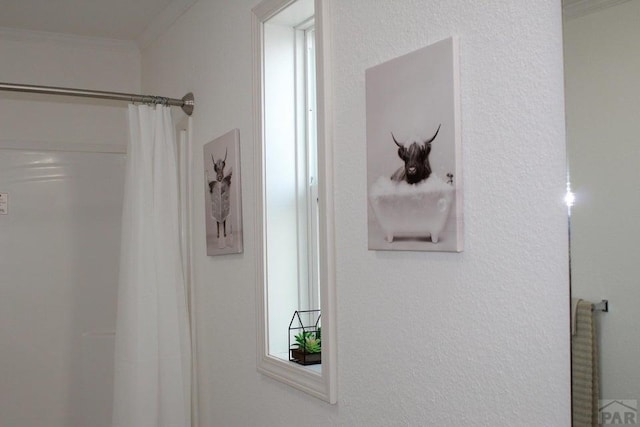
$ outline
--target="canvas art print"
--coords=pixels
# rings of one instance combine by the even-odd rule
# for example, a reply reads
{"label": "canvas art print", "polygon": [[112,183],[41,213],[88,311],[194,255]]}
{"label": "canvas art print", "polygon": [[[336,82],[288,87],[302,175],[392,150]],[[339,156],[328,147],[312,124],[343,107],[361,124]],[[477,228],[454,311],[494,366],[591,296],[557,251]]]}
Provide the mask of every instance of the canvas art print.
{"label": "canvas art print", "polygon": [[204,145],[205,197],[206,236],[207,248],[207,255],[218,255],[236,253],[241,253],[243,249],[243,235],[242,225],[240,171],[239,130],[235,129]]}
{"label": "canvas art print", "polygon": [[368,209],[368,249],[384,250],[462,251],[462,187],[457,52],[457,44],[455,38],[449,38],[366,70],[367,165]]}

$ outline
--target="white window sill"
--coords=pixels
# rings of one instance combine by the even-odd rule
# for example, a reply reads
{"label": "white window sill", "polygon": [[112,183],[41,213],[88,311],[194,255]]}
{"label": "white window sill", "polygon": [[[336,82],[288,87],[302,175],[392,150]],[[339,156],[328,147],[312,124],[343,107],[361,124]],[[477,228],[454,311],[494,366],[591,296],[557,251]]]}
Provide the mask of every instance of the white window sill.
{"label": "white window sill", "polygon": [[304,365],[293,362],[289,360],[289,353],[275,353],[277,354],[272,354],[272,356],[284,361],[297,368],[301,368],[315,373],[322,374],[322,363],[318,364],[310,365]]}

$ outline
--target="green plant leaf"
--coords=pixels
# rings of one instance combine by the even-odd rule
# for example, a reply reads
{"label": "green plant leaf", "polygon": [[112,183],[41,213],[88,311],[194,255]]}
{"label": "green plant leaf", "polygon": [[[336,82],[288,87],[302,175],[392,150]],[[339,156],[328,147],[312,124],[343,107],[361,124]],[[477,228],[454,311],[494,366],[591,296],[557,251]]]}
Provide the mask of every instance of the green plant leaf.
{"label": "green plant leaf", "polygon": [[297,334],[296,334],[294,338],[299,349],[308,353],[321,353],[321,339],[319,331],[311,332],[313,331],[303,331]]}

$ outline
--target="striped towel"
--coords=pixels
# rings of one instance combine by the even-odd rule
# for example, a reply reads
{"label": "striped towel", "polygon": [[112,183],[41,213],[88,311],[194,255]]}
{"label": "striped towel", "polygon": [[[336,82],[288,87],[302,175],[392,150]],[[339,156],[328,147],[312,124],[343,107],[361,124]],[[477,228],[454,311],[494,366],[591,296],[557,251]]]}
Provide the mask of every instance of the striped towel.
{"label": "striped towel", "polygon": [[580,299],[576,305],[576,320],[575,333],[572,337],[572,393],[573,427],[589,427],[598,426],[598,410],[599,388],[598,365],[598,354],[595,323],[592,303]]}

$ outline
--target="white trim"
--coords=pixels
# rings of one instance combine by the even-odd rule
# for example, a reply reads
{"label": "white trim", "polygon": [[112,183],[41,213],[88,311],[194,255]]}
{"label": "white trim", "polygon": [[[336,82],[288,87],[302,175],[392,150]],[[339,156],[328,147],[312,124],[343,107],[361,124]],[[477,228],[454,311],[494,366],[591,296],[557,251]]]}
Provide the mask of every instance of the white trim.
{"label": "white trim", "polygon": [[[258,366],[258,371],[276,380],[330,403],[337,403],[329,400],[323,379],[323,375],[295,363],[286,361],[282,359],[265,354],[259,361]],[[322,372],[326,370],[324,355],[325,337],[323,332],[323,364]]]}
{"label": "white trim", "polygon": [[336,294],[334,200],[333,132],[333,88],[331,54],[332,50],[330,21],[332,0],[315,0],[317,77],[317,96],[318,108],[317,115],[318,165],[320,178],[318,192],[320,196],[319,210],[320,214],[319,226],[320,230],[320,253],[326,256],[320,258],[320,276],[325,278],[320,285],[323,338],[322,336],[323,378],[327,388],[326,392],[329,403],[337,403],[337,303]]}
{"label": "white trim", "polygon": [[563,0],[563,13],[565,19],[572,19],[592,13],[620,4],[630,1],[631,0]]}
{"label": "white trim", "polygon": [[41,151],[55,151],[78,152],[106,153],[127,154],[127,146],[124,144],[91,144],[48,141],[5,140],[0,139],[0,149],[22,150]]}
{"label": "white trim", "polygon": [[[268,20],[290,4],[296,0],[264,0],[252,9],[252,16],[254,25],[257,21],[258,27],[253,26],[254,31],[260,32],[258,28],[262,23]],[[256,35],[254,32],[254,36]]]}
{"label": "white trim", "polygon": [[179,18],[194,4],[195,4],[197,0],[173,0],[159,15],[155,17],[143,32],[136,40],[138,48],[142,50],[147,47],[168,30],[175,22]]}
{"label": "white trim", "polygon": [[264,197],[265,185],[263,177],[264,166],[264,151],[262,142],[264,134],[262,101],[264,94],[262,79],[263,73],[263,23],[295,0],[264,0],[252,10],[253,52],[253,78],[254,140],[256,144],[255,170],[256,206],[255,226],[257,239],[256,247],[257,343],[257,368],[259,372],[330,403],[337,403],[337,349],[335,262],[335,243],[333,197],[332,97],[330,27],[330,10],[331,0],[315,0],[318,115],[318,151],[320,208],[320,235],[321,271],[320,275],[323,279],[321,284],[322,336],[322,372],[318,373],[269,355],[267,292],[265,288],[265,254]]}
{"label": "white trim", "polygon": [[77,47],[86,47],[106,49],[122,51],[139,56],[140,52],[136,43],[132,41],[95,37],[74,35],[52,32],[28,30],[6,27],[0,27],[0,39],[11,40],[21,42],[44,43],[52,43],[64,44]]}

